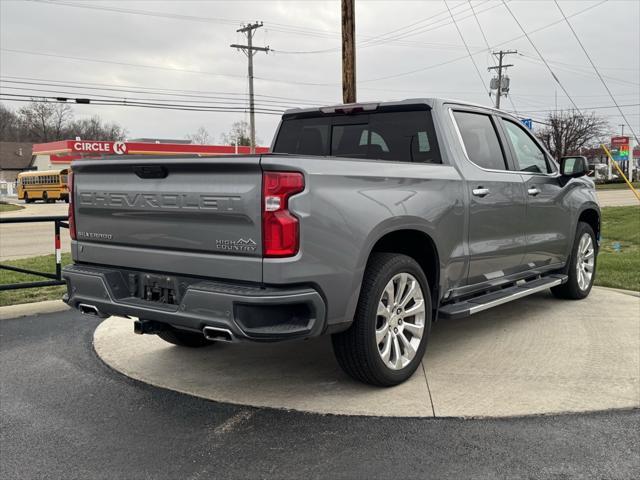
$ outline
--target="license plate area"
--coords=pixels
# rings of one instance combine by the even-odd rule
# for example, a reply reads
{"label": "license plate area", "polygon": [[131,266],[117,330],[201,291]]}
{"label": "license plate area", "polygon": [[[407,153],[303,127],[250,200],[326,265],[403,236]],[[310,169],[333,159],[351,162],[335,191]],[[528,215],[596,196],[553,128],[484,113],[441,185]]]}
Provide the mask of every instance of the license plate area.
{"label": "license plate area", "polygon": [[179,295],[179,291],[177,279],[169,276],[149,274],[141,274],[139,277],[139,284],[138,293],[140,298],[147,301],[170,305],[174,305],[178,304],[180,300]]}

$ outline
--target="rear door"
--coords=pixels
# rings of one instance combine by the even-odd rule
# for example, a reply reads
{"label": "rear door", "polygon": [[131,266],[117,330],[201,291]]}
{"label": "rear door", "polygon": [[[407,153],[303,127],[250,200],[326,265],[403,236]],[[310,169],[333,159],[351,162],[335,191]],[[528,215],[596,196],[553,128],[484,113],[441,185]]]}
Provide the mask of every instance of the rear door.
{"label": "rear door", "polygon": [[75,204],[77,238],[76,257],[78,261],[168,273],[180,273],[217,278],[229,278],[261,282],[261,180],[260,157],[235,157],[209,158],[155,158],[74,162]]}
{"label": "rear door", "polygon": [[453,108],[452,114],[464,151],[464,158],[458,162],[465,178],[468,191],[469,205],[469,231],[468,235],[469,259],[468,284],[473,285],[491,281],[525,269],[523,262],[526,247],[525,230],[525,197],[524,184],[520,175],[510,169],[507,153],[499,135],[495,117],[481,110]]}
{"label": "rear door", "polygon": [[569,245],[573,238],[572,230],[573,226],[568,220],[569,216],[563,202],[564,192],[560,177],[552,161],[529,132],[515,120],[501,117],[501,123],[514,160],[515,167],[524,179],[527,200],[526,223],[527,251],[524,261],[531,267],[536,267],[560,264],[565,263],[569,250]]}

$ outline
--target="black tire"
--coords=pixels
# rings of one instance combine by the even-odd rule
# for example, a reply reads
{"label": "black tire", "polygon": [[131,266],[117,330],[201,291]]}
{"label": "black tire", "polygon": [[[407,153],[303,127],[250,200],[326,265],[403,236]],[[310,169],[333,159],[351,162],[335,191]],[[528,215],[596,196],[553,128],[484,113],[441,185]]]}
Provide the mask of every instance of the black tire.
{"label": "black tire", "polygon": [[[355,379],[368,384],[385,387],[397,385],[408,379],[418,367],[424,355],[431,326],[432,316],[431,298],[429,286],[426,276],[416,261],[405,255],[386,253],[374,253],[370,259],[363,278],[359,301],[353,323],[348,330],[332,335],[333,347],[338,363],[346,373]],[[424,330],[414,357],[404,368],[394,370],[387,366],[382,359],[375,336],[378,319],[377,309],[387,283],[399,273],[409,273],[417,280],[422,290],[425,310]]]}
{"label": "black tire", "polygon": [[48,196],[48,194],[45,190],[43,193],[42,199],[44,203],[50,203]]}
{"label": "black tire", "polygon": [[[577,300],[585,298],[589,295],[591,289],[596,275],[597,265],[597,244],[594,232],[592,228],[589,224],[583,222],[579,222],[577,228],[567,272],[568,276],[568,281],[564,284],[550,289],[556,298]],[[594,250],[593,254],[593,270],[590,282],[586,288],[581,288],[579,284],[577,265],[579,258],[579,248],[580,240],[585,234],[590,236]]]}
{"label": "black tire", "polygon": [[24,199],[25,203],[30,204],[28,203],[32,203],[33,200],[29,198],[28,193],[25,193],[24,195]]}
{"label": "black tire", "polygon": [[198,348],[213,345],[215,342],[206,339],[203,334],[195,332],[175,329],[169,329],[171,330],[162,331],[157,333],[158,337],[171,344],[183,347]]}
{"label": "black tire", "polygon": [[67,203],[68,205],[69,201],[69,197],[67,196],[65,197],[64,198],[65,203]]}

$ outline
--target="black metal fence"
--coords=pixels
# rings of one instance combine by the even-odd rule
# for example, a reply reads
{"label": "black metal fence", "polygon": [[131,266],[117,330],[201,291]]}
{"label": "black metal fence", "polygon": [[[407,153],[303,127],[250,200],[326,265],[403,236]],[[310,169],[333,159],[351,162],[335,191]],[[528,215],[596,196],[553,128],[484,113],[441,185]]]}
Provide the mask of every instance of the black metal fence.
{"label": "black metal fence", "polygon": [[54,222],[55,270],[55,274],[46,272],[40,272],[21,268],[8,265],[0,264],[0,269],[8,270],[42,277],[49,279],[40,281],[12,283],[0,285],[0,291],[49,286],[63,285],[65,282],[62,277],[60,230],[62,228],[69,228],[67,216],[25,216],[21,217],[16,217],[0,218],[0,224],[27,223],[31,223]]}

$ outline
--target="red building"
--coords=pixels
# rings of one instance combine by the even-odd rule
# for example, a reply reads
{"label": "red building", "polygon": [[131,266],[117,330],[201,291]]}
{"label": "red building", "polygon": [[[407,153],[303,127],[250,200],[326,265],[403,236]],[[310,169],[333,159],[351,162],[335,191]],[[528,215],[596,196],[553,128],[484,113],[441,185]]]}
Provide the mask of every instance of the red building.
{"label": "red building", "polygon": [[[38,144],[34,144],[32,153],[35,158],[32,165],[39,170],[68,166],[71,161],[81,158],[99,158],[106,155],[196,155],[206,157],[219,155],[250,154],[250,147],[246,146],[210,145],[201,145],[183,142],[166,143],[159,141],[115,141],[71,140],[60,141]],[[266,147],[256,147],[256,153],[266,153],[270,149]]]}

